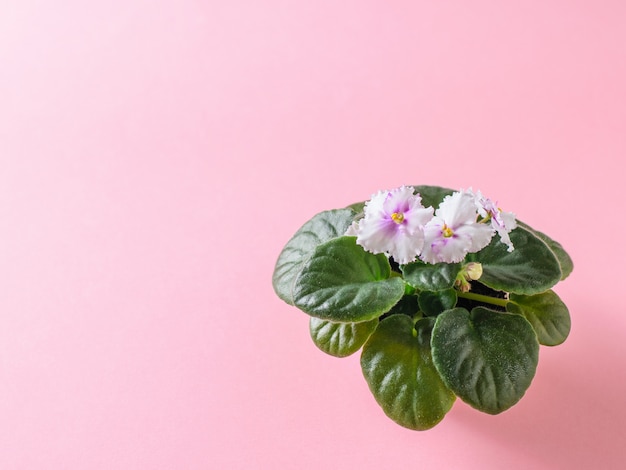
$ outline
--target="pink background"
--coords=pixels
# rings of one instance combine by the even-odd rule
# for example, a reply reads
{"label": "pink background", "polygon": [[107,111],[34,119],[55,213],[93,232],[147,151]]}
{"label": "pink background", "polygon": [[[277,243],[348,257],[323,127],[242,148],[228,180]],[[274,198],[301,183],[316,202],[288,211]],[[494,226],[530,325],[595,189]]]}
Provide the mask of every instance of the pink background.
{"label": "pink background", "polygon": [[[623,298],[626,218],[623,214],[626,138],[626,3],[621,1],[257,1],[129,0],[108,2],[4,0],[0,10],[0,469],[360,469],[415,468],[452,469],[618,469],[626,463],[626,318]],[[279,250],[301,224],[319,211],[366,199],[374,191],[404,184],[430,184],[478,188],[523,219],[562,242],[577,263],[573,275],[556,289],[570,308],[574,326],[566,345],[542,349],[536,379],[518,406],[498,416],[483,415],[459,401],[438,428],[420,433],[401,428],[384,416],[362,378],[357,355],[341,360],[324,355],[309,341],[307,316],[280,301],[271,290],[271,273]]]}

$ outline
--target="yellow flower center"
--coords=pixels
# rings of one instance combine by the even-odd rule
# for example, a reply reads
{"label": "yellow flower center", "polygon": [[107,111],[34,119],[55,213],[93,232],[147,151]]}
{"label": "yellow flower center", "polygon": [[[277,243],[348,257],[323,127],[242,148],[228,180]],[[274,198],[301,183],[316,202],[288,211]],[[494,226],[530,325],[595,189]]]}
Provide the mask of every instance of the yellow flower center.
{"label": "yellow flower center", "polygon": [[391,218],[395,223],[400,224],[404,221],[404,214],[402,213],[394,212],[391,216]]}
{"label": "yellow flower center", "polygon": [[454,233],[452,229],[450,228],[445,224],[444,225],[442,229],[442,234],[445,238],[449,238],[453,236]]}

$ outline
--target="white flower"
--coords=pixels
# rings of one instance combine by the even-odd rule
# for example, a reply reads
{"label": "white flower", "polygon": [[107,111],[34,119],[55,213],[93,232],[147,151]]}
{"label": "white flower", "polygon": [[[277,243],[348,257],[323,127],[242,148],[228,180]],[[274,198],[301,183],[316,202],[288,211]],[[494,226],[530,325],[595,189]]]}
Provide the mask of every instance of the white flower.
{"label": "white flower", "polygon": [[486,222],[490,222],[492,227],[498,234],[502,243],[506,244],[509,252],[513,251],[514,247],[509,235],[510,232],[518,226],[515,218],[515,214],[511,212],[503,212],[491,199],[485,198],[479,190],[475,193],[470,189],[466,192],[473,196],[476,207],[480,216],[484,218]]}
{"label": "white flower", "polygon": [[357,236],[357,243],[366,250],[375,254],[380,253],[385,253],[391,256],[400,264],[406,264],[415,260],[421,252],[424,242],[423,226],[432,218],[434,209],[430,207],[425,209],[421,203],[421,196],[414,193],[414,187],[403,186],[389,191],[381,191],[372,196],[371,200],[366,203],[364,210],[364,218],[349,228],[347,234]]}
{"label": "white flower", "polygon": [[424,226],[424,246],[420,257],[423,261],[434,264],[439,262],[454,263],[462,261],[467,254],[479,251],[490,243],[495,230],[490,226],[477,222],[477,208],[474,201],[474,195],[469,192],[460,191],[445,197],[436,212],[434,217]]}
{"label": "white flower", "polygon": [[349,226],[344,235],[349,236],[357,236],[358,234],[359,221],[353,221],[351,225]]}

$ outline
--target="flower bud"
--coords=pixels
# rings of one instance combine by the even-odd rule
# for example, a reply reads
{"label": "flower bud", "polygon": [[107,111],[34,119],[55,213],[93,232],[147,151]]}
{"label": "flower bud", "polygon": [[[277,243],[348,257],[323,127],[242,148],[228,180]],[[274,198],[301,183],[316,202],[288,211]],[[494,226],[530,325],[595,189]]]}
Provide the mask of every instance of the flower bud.
{"label": "flower bud", "polygon": [[483,270],[481,263],[475,262],[469,262],[464,268],[464,273],[467,280],[478,280],[482,276]]}

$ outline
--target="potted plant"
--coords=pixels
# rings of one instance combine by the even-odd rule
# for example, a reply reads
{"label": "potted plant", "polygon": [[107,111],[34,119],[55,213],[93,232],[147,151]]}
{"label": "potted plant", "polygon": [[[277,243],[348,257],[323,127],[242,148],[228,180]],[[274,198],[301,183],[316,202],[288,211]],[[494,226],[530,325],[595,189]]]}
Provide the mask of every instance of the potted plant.
{"label": "potted plant", "polygon": [[434,186],[406,186],[374,194],[369,201],[319,213],[303,225],[287,243],[277,259],[272,282],[277,296],[310,316],[310,336],[319,349],[334,356],[345,357],[362,349],[360,363],[371,392],[386,414],[398,424],[414,430],[425,430],[437,425],[451,408],[457,397],[482,412],[499,414],[519,402],[535,375],[540,345],[553,346],[563,343],[571,330],[568,309],[551,288],[570,274],[574,263],[559,243],[515,218],[513,213],[502,211],[494,201],[471,189],[456,191]]}

